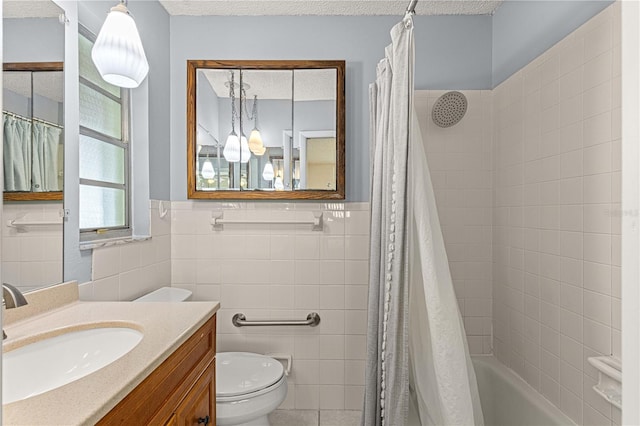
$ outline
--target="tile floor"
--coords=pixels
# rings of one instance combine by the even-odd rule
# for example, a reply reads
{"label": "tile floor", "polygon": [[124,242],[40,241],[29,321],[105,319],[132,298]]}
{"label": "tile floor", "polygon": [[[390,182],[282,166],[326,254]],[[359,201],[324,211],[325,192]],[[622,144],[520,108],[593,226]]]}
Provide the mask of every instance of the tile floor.
{"label": "tile floor", "polygon": [[361,412],[356,410],[277,410],[268,417],[273,426],[360,426],[360,420]]}

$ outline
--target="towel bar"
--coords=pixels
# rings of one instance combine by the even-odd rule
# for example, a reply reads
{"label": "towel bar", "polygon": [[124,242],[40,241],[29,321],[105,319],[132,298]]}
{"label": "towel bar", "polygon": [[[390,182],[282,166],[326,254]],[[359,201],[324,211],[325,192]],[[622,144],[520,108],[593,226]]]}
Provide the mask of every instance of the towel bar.
{"label": "towel bar", "polygon": [[241,313],[237,313],[233,316],[232,321],[233,325],[237,327],[252,326],[307,326],[316,327],[320,322],[320,317],[318,313],[314,312],[307,315],[306,320],[255,320],[251,321],[247,320],[245,315]]}

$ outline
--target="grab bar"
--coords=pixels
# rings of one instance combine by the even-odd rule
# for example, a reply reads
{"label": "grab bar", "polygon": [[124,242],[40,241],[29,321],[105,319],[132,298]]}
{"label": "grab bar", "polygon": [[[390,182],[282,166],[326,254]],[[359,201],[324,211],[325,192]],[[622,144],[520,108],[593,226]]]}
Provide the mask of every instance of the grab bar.
{"label": "grab bar", "polygon": [[305,326],[316,327],[320,322],[320,317],[318,313],[314,312],[308,314],[306,320],[255,320],[251,321],[247,320],[245,315],[241,313],[237,313],[233,316],[232,321],[233,325],[237,327],[250,326]]}
{"label": "grab bar", "polygon": [[221,211],[214,211],[210,222],[213,227],[217,229],[223,229],[223,225],[228,224],[262,224],[285,225],[311,225],[313,231],[323,231],[323,212],[313,212],[314,217],[313,220],[252,220],[230,219],[223,219],[224,213]]}

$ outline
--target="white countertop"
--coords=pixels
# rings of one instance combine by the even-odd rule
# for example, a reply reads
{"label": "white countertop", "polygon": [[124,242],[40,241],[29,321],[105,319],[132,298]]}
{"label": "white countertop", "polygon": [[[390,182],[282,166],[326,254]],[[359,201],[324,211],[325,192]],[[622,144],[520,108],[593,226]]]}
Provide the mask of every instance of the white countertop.
{"label": "white countertop", "polygon": [[76,301],[58,308],[11,324],[5,327],[8,337],[3,344],[3,350],[7,351],[35,340],[32,336],[53,330],[90,328],[92,324],[99,323],[103,325],[128,323],[144,333],[142,341],[129,352],[109,365],[80,379],[48,392],[2,406],[3,425],[67,425],[94,424],[107,413],[166,359],[200,327],[218,311],[219,302],[151,303],[111,302],[82,302]]}

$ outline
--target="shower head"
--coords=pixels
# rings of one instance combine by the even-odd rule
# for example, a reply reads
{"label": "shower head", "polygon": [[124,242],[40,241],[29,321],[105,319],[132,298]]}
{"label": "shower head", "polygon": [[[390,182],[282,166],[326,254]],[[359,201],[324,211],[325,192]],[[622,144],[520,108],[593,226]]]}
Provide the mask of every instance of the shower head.
{"label": "shower head", "polygon": [[438,126],[443,128],[450,127],[458,123],[464,116],[467,110],[467,99],[463,93],[456,91],[449,91],[438,98],[433,107],[432,112],[432,121]]}

